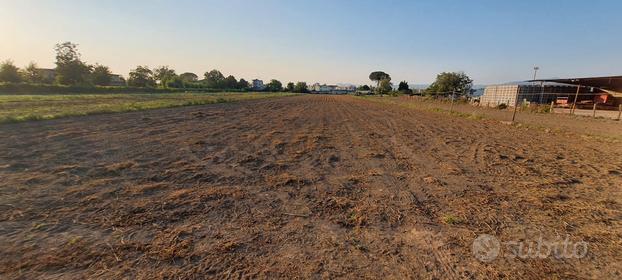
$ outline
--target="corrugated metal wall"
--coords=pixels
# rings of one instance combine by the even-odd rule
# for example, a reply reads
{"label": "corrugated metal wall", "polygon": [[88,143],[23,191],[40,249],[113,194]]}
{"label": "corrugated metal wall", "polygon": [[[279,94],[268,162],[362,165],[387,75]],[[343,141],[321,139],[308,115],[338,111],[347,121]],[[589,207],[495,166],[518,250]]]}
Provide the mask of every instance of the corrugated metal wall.
{"label": "corrugated metal wall", "polygon": [[515,104],[516,100],[517,93],[519,89],[519,85],[498,85],[496,86],[489,86],[485,88],[484,93],[480,100],[480,104],[486,106],[496,106],[502,104],[513,106]]}
{"label": "corrugated metal wall", "polygon": [[[574,100],[577,88],[576,86],[566,85],[545,85],[544,86],[538,85],[495,85],[486,87],[484,93],[480,99],[480,104],[486,106],[496,106],[503,103],[509,106],[514,106],[517,96],[520,102],[525,102],[547,104],[557,99],[557,97],[568,97],[570,101]],[[579,96],[579,100],[587,100],[591,99],[601,91],[585,87],[582,87]]]}

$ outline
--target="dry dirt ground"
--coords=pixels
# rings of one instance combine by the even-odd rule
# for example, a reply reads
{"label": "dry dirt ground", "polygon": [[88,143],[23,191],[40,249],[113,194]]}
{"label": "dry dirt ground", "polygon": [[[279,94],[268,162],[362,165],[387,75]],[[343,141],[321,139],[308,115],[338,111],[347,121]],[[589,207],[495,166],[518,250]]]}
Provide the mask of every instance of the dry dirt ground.
{"label": "dry dirt ground", "polygon": [[[569,115],[567,110],[556,108],[555,110],[556,114],[542,113],[523,112],[519,110],[516,115],[516,119],[520,124],[534,128],[547,129],[558,133],[567,133],[574,134],[570,136],[586,138],[591,137],[605,138],[611,140],[616,140],[622,142],[622,122],[607,118],[591,118],[591,110],[589,116],[584,116],[580,109],[577,110],[577,115]],[[402,96],[393,98],[386,96],[382,98],[373,97],[369,99],[385,103],[391,103],[406,107],[432,111],[436,109],[441,109],[447,112],[451,109],[457,112],[465,114],[470,114],[474,119],[481,118],[503,121],[511,121],[513,113],[513,107],[504,110],[500,110],[483,106],[475,106],[467,104],[461,104],[457,102],[452,107],[450,102],[441,102],[438,100],[430,100],[416,96]],[[605,114],[615,114],[617,119],[617,112],[613,111],[609,111]],[[601,110],[596,114],[603,115],[605,111]]]}
{"label": "dry dirt ground", "polygon": [[[0,125],[0,279],[35,279],[136,278],[140,279],[323,278],[509,279],[578,278],[620,279],[622,270],[622,152],[621,145],[505,125],[493,120],[472,120],[434,112],[422,111],[345,96],[306,96],[73,118]],[[541,237],[549,241],[559,237],[589,244],[584,258],[511,257],[505,242],[533,242]],[[501,241],[501,254],[488,262],[479,261],[472,253],[472,241],[481,234],[489,234]]]}

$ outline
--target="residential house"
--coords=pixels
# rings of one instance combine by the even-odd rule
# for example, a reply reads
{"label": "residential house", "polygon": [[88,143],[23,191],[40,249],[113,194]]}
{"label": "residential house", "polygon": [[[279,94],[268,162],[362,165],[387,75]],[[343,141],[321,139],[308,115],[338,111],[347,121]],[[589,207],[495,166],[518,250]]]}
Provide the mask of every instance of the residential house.
{"label": "residential house", "polygon": [[252,82],[252,89],[260,91],[265,89],[266,87],[263,82],[262,80],[257,79],[253,79]]}
{"label": "residential house", "polygon": [[309,90],[314,93],[335,94],[345,94],[347,93],[356,91],[356,87],[352,85],[344,85],[340,86],[336,85],[327,85],[325,84],[321,85],[318,83],[316,83],[311,86]]}
{"label": "residential house", "polygon": [[55,69],[37,68],[36,70],[38,75],[39,75],[44,83],[52,83],[55,81],[56,75],[56,71]]}
{"label": "residential house", "polygon": [[121,75],[115,74],[111,74],[111,77],[109,85],[112,86],[126,86],[126,81]]}

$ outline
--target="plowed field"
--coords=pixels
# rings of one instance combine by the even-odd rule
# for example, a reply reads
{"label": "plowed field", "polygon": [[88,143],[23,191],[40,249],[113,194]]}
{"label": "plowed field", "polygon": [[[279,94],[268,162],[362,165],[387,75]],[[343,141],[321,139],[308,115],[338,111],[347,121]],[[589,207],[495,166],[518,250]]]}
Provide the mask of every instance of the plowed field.
{"label": "plowed field", "polygon": [[[505,125],[493,120],[475,120],[369,101],[348,96],[303,96],[72,118],[0,125],[0,279],[42,279],[129,278],[149,279],[258,278],[364,278],[480,279],[501,278],[543,279],[548,278],[599,278],[620,279],[622,271],[622,150],[620,144]],[[539,238],[551,241],[559,238],[587,242],[587,253],[580,258],[559,258],[552,256],[511,257],[506,242],[536,242]],[[482,261],[473,254],[472,243],[481,234],[489,234],[502,242],[499,256]]]}

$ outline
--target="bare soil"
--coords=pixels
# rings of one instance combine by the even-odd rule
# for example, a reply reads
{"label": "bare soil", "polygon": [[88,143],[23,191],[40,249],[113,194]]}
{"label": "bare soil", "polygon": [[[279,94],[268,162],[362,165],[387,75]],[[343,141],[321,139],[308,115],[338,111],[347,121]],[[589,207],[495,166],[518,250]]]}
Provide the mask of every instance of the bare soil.
{"label": "bare soil", "polygon": [[[617,144],[501,124],[494,120],[475,120],[345,96],[306,96],[243,102],[8,124],[0,126],[0,279],[74,279],[97,278],[177,279],[214,278],[331,278],[508,279],[579,278],[620,279],[622,270],[622,148]],[[481,234],[491,234],[503,242],[561,238],[587,242],[589,251],[584,258],[511,258],[503,254],[490,262],[479,261],[472,253],[472,241]]]}
{"label": "bare soil", "polygon": [[[604,138],[608,140],[615,140],[622,143],[622,121],[618,121],[613,118],[602,117],[593,119],[589,110],[589,116],[585,116],[583,110],[577,109],[575,115],[569,115],[567,110],[556,108],[555,114],[549,113],[538,113],[519,110],[516,115],[516,121],[522,125],[553,131],[558,133],[573,134],[574,137],[591,137]],[[415,96],[385,97],[380,98],[372,97],[373,100],[380,101],[386,103],[392,103],[407,107],[433,111],[437,109],[441,109],[447,111],[451,110],[461,113],[468,114],[475,118],[482,118],[501,121],[511,121],[513,113],[513,107],[501,110],[492,107],[480,106],[476,106],[457,102],[452,106],[450,101],[431,100],[421,97]],[[601,110],[597,112],[597,117],[608,113],[610,117],[613,113],[617,119],[617,112]]]}

